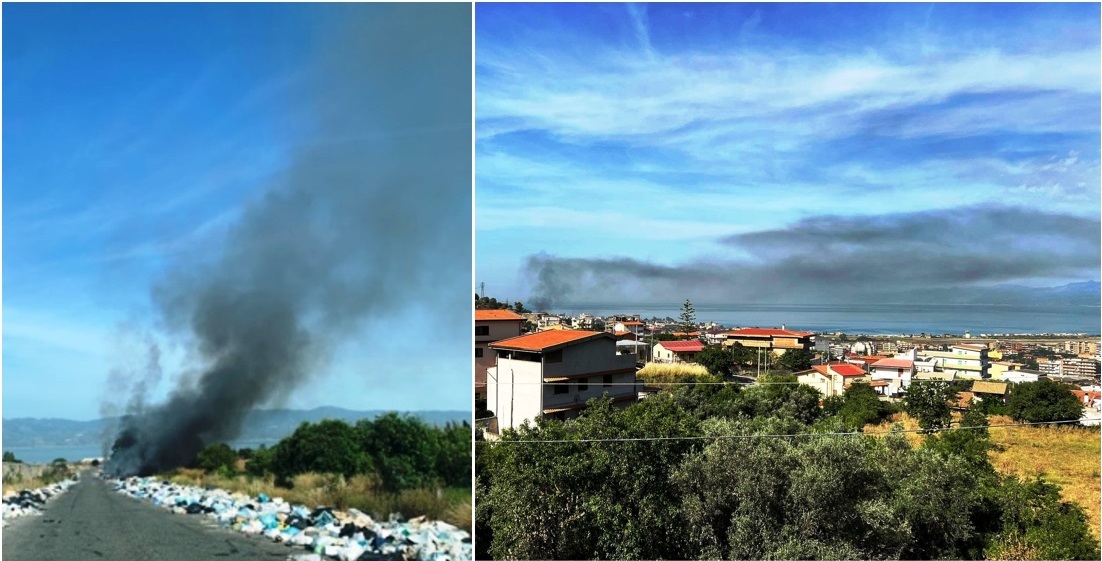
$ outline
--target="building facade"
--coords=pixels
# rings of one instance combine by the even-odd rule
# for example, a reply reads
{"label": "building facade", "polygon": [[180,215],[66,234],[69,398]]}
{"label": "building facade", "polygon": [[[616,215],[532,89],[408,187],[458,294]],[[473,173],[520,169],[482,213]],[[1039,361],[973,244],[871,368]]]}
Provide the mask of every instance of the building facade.
{"label": "building facade", "polygon": [[740,344],[745,347],[755,349],[767,349],[776,354],[782,354],[788,350],[797,349],[810,352],[814,344],[812,333],[782,329],[746,328],[726,332],[725,346],[732,346],[736,344]]}
{"label": "building facade", "polygon": [[475,372],[475,389],[476,399],[485,399],[487,369],[493,366],[496,360],[496,352],[488,346],[495,341],[516,337],[521,335],[526,318],[509,310],[498,309],[496,310],[475,310],[475,339],[474,350],[476,371]]}
{"label": "building facade", "polygon": [[635,383],[635,357],[631,355],[617,355],[615,337],[607,333],[572,330],[557,330],[534,333],[496,342],[491,345],[497,354],[496,365],[487,371],[487,407],[496,414],[498,430],[512,429],[541,416],[551,416],[561,419],[573,418],[585,407],[587,400],[607,395],[619,405],[625,406],[636,401],[638,393]]}

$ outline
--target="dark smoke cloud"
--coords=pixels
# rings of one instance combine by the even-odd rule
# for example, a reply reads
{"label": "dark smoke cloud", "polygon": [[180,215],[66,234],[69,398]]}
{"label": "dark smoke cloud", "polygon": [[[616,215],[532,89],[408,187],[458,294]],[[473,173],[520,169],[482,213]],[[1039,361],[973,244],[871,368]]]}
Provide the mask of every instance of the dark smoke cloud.
{"label": "dark smoke cloud", "polygon": [[280,402],[317,372],[336,344],[361,331],[366,322],[386,322],[398,311],[417,305],[430,306],[445,324],[465,324],[469,317],[471,167],[470,6],[446,5],[341,6],[343,27],[316,63],[317,74],[310,85],[311,105],[320,139],[299,153],[285,179],[245,209],[238,223],[215,245],[201,248],[171,268],[152,293],[168,336],[186,345],[191,366],[165,403],[150,407],[138,402],[119,433],[108,469],[117,474],[148,473],[188,463],[205,444],[234,439],[248,410]]}
{"label": "dark smoke cloud", "polygon": [[533,283],[533,302],[539,301],[545,307],[564,302],[675,302],[687,297],[701,302],[824,303],[917,303],[952,300],[961,301],[989,296],[988,286],[1032,279],[1097,279],[1100,266],[1099,220],[996,205],[862,217],[820,216],[806,218],[784,228],[734,235],[718,240],[722,246],[738,250],[750,259],[705,260],[670,267],[624,257],[597,259],[563,258],[544,253],[528,256],[525,269]]}

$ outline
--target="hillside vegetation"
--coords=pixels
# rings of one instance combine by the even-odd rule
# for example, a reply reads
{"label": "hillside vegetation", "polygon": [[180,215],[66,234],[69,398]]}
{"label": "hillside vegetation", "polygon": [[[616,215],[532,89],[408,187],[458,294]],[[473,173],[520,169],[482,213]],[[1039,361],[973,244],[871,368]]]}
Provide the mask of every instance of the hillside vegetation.
{"label": "hillside vegetation", "polygon": [[[1060,485],[1062,498],[1080,506],[1088,516],[1089,526],[1095,538],[1099,537],[1102,524],[1100,506],[1102,482],[1099,459],[1102,454],[1102,443],[1098,427],[1091,428],[1064,425],[994,428],[989,430],[991,443],[995,446],[988,452],[989,460],[998,473],[1028,479],[1040,476],[1045,480]],[[865,433],[879,434],[888,433],[893,425],[898,424],[907,430],[919,429],[918,423],[906,413],[892,415],[885,423],[866,426]],[[918,433],[908,433],[904,435],[912,446],[921,446],[927,437]],[[1014,420],[1006,416],[991,416],[990,425],[1015,424]]]}

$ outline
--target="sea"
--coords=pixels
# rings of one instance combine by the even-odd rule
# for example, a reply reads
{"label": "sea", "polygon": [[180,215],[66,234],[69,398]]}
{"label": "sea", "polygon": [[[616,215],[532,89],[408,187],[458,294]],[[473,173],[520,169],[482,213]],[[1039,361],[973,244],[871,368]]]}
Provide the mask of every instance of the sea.
{"label": "sea", "polygon": [[[47,446],[25,447],[3,447],[4,452],[12,452],[17,459],[29,464],[38,464],[49,463],[56,459],[64,459],[71,462],[91,458],[104,458],[104,451],[100,445],[77,445],[75,446]],[[257,448],[261,445],[272,446],[279,440],[258,440],[256,441],[241,441],[231,442],[230,446],[235,449],[246,448]]]}
{"label": "sea", "polygon": [[[967,332],[976,337],[986,334],[1072,334],[1099,335],[1102,331],[1102,309],[1096,306],[951,305],[935,304],[855,305],[703,304],[694,304],[696,319],[702,322],[715,322],[728,327],[778,327],[822,333],[844,332],[848,334],[891,335],[947,334],[962,335]],[[678,318],[682,311],[683,303],[651,304],[591,303],[558,305],[554,311],[574,316],[583,312],[602,317],[618,314],[638,314],[644,318]]]}

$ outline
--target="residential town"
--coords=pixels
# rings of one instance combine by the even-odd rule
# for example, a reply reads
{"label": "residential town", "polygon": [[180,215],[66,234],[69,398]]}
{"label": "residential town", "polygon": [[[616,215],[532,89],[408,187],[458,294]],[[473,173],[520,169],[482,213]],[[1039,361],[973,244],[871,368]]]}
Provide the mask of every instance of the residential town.
{"label": "residential town", "polygon": [[[923,381],[972,382],[956,396],[962,408],[973,400],[1006,400],[1009,385],[1046,378],[1068,384],[1084,406],[1083,424],[1098,424],[1102,418],[1102,387],[1099,382],[1102,359],[1098,338],[1036,335],[995,337],[964,334],[872,336],[837,333],[814,333],[787,327],[726,326],[705,322],[684,323],[670,318],[646,318],[630,313],[599,317],[584,313],[573,316],[502,309],[477,309],[475,322],[476,406],[479,425],[489,437],[542,416],[560,419],[575,418],[591,398],[607,396],[618,406],[628,406],[655,391],[637,374],[654,365],[693,365],[705,349],[731,351],[729,382],[752,386],[760,373],[777,369],[788,352],[807,357],[806,368],[786,369],[798,382],[817,389],[823,397],[840,396],[854,383],[867,383],[885,402],[901,401],[911,384]],[[739,364],[736,353],[747,360]]]}

